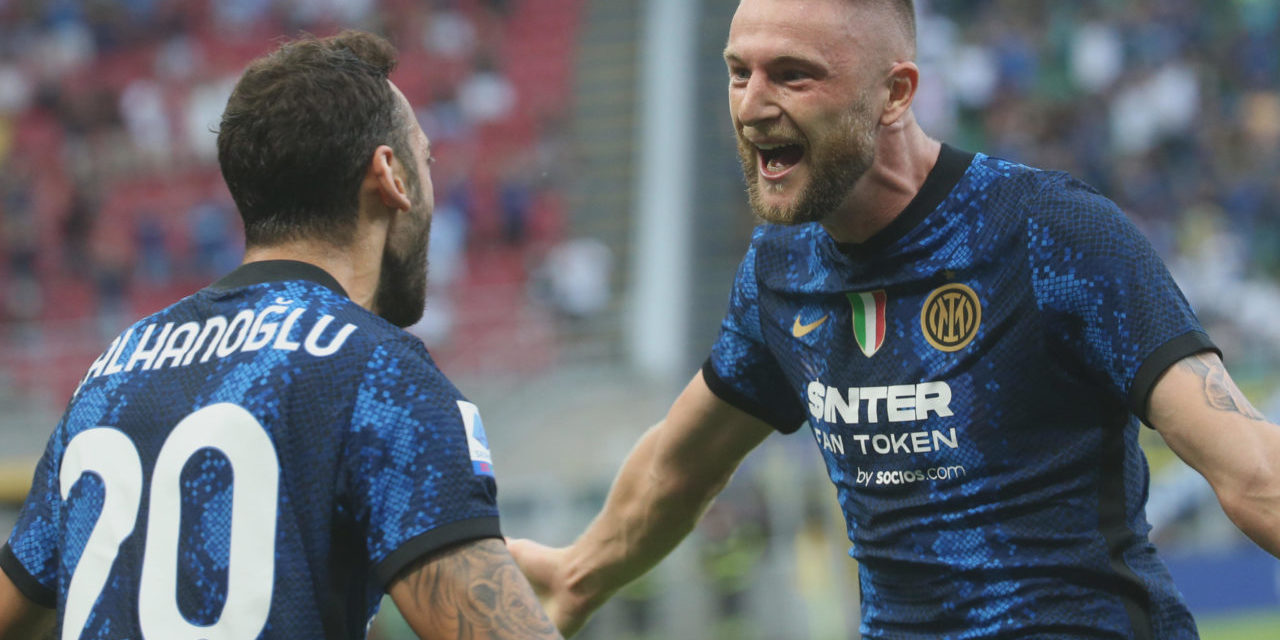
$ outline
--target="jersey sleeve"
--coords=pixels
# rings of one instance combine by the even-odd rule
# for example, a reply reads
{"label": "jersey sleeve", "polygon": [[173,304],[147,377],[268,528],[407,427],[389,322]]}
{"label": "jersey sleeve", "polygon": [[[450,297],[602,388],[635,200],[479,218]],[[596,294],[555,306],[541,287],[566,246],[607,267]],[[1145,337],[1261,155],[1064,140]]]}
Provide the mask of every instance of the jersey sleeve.
{"label": "jersey sleeve", "polygon": [[31,489],[25,501],[15,526],[6,544],[0,548],[0,567],[23,594],[32,601],[47,608],[55,608],[57,600],[59,558],[59,524],[61,499],[58,481],[58,470],[54,461],[61,457],[56,449],[57,432],[37,464]]}
{"label": "jersey sleeve", "polygon": [[1163,372],[1178,360],[1204,350],[1219,351],[1200,325],[1191,307],[1149,242],[1115,204],[1088,186],[1062,175],[1054,175],[1030,203],[1028,234],[1033,283],[1039,309],[1045,314],[1049,340],[1081,361],[1107,389],[1123,400],[1133,413],[1146,422],[1147,403],[1152,389]]}
{"label": "jersey sleeve", "polygon": [[367,552],[376,577],[384,587],[404,567],[423,556],[466,541],[501,536],[496,505],[496,487],[478,410],[464,400],[431,362],[425,350],[418,342],[396,341],[378,346],[368,361],[353,413],[351,431],[345,446],[344,471],[347,499],[356,522],[363,527]]}
{"label": "jersey sleeve", "polygon": [[790,388],[786,378],[776,359],[765,343],[761,330],[758,281],[756,275],[756,245],[763,232],[758,228],[753,241],[737,272],[731,293],[727,312],[709,356],[702,369],[705,382],[713,393],[726,402],[766,422],[782,433],[792,433],[802,425],[805,419],[804,408]]}

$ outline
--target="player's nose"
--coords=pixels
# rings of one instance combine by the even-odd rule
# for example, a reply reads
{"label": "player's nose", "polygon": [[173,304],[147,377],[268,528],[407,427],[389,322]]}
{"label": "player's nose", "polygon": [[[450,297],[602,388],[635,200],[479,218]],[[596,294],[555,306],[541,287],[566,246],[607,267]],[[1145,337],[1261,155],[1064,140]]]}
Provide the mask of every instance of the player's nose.
{"label": "player's nose", "polygon": [[775,119],[781,115],[781,109],[776,99],[776,94],[764,73],[751,76],[743,86],[737,89],[735,116],[744,126],[750,126]]}

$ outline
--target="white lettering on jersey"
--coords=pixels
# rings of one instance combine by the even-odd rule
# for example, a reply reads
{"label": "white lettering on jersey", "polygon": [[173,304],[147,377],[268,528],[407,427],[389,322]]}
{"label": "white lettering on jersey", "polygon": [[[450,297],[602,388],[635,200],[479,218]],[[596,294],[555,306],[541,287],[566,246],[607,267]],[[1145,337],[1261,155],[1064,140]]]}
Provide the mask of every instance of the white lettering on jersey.
{"label": "white lettering on jersey", "polygon": [[135,344],[129,343],[135,329],[131,328],[113,340],[107,350],[94,360],[80,386],[91,379],[124,371],[152,371],[190,365],[203,350],[198,362],[204,363],[215,357],[221,359],[236,353],[248,353],[266,348],[282,351],[296,351],[301,348],[313,357],[326,357],[337,353],[358,327],[348,322],[336,330],[330,328],[336,318],[326,313],[310,322],[304,318],[307,308],[285,306],[285,301],[277,300],[277,304],[266,306],[262,310],[242,309],[230,321],[224,316],[215,316],[205,319],[203,323],[187,322],[175,328],[175,323],[150,324],[140,328],[140,338]]}
{"label": "white lettering on jersey", "polygon": [[829,433],[815,425],[811,425],[818,446],[825,451],[840,455],[845,455],[845,438],[852,440],[855,445],[854,449],[864,455],[880,455],[926,453],[939,451],[944,448],[959,449],[959,440],[956,429],[918,431],[893,434],[854,434],[846,436],[836,433]]}
{"label": "white lettering on jersey", "polygon": [[950,386],[945,382],[924,382],[915,384],[869,387],[850,387],[843,391],[816,380],[809,383],[807,390],[808,408],[812,417],[830,424],[858,424],[861,420],[871,425],[885,420],[890,423],[927,420],[932,412],[936,417],[948,417],[954,415],[948,406],[952,396]]}

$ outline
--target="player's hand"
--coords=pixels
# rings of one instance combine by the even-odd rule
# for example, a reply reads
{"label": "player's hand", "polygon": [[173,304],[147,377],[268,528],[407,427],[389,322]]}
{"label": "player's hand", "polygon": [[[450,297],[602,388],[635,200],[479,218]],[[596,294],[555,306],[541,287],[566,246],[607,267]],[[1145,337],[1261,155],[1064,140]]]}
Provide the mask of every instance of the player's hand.
{"label": "player's hand", "polygon": [[585,598],[572,592],[568,583],[567,562],[568,548],[553,548],[525,539],[507,539],[508,550],[533,587],[548,615],[566,638],[573,636],[583,627],[595,609]]}

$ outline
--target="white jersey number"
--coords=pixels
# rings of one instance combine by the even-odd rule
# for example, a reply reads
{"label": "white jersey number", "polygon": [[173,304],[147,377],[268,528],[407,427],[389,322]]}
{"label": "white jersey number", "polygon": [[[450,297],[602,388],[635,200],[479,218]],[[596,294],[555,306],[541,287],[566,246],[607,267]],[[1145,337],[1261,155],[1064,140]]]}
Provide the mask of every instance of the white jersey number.
{"label": "white jersey number", "polygon": [[[182,640],[244,640],[258,637],[268,618],[274,580],[275,538],[279,469],[274,446],[260,423],[246,410],[231,403],[219,403],[199,409],[179,422],[162,445],[152,476],[145,547],[140,581],[138,613],[144,638]],[[122,431],[99,426],[75,435],[64,453],[59,478],[63,501],[67,498],[75,482],[85,473],[97,473],[104,486],[103,506],[69,583],[62,627],[62,640],[77,640],[107,580],[122,543],[133,531],[141,501],[142,466],[136,447]],[[177,589],[182,468],[199,450],[209,448],[219,450],[230,463],[234,485],[231,512],[230,546],[226,600],[218,622],[210,626],[195,626],[178,610]]]}

